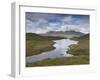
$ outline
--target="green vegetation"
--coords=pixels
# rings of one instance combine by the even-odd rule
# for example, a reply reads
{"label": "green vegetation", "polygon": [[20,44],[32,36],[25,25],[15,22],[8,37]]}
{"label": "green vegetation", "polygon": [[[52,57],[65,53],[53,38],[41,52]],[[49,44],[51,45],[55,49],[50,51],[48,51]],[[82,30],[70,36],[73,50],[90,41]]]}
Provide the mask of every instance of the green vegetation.
{"label": "green vegetation", "polygon": [[[76,45],[71,45],[70,48],[69,53],[75,56],[71,57],[67,57],[69,58],[64,57],[51,59],[47,59],[40,61],[35,62],[30,64],[26,64],[27,67],[38,66],[54,66],[58,65],[56,66],[61,65],[74,65],[85,64],[89,64],[89,34],[79,37],[75,37],[71,39],[74,40],[78,41],[80,42]],[[54,39],[52,38],[53,39],[48,39],[50,40]]]}
{"label": "green vegetation", "polygon": [[89,33],[88,35],[84,35],[84,36],[77,38],[79,37],[73,38],[71,39],[74,40],[79,41],[78,45],[71,45],[70,47],[71,51],[70,49],[69,53],[75,55],[76,56],[80,56],[84,55],[89,56]]}
{"label": "green vegetation", "polygon": [[88,64],[87,59],[88,61],[87,57],[83,56],[79,56],[81,57],[67,57],[69,58],[64,57],[51,59],[50,58],[48,59],[44,59],[46,60],[39,61],[32,63],[27,64],[26,66],[29,67],[42,66],[55,66],[68,65],[77,65],[84,64]]}
{"label": "green vegetation", "polygon": [[[69,53],[75,56],[77,56],[77,58],[82,64],[87,63],[89,64],[89,34],[82,36],[78,38],[79,37],[73,38],[71,39],[79,41],[78,45],[71,45],[70,48]],[[82,60],[79,58],[84,57],[84,59]]]}
{"label": "green vegetation", "polygon": [[53,46],[54,42],[53,44],[52,40],[62,39],[64,37],[52,37],[48,36],[50,37],[46,36],[42,36],[32,33],[26,33],[26,56],[30,56],[34,55],[39,54],[42,52],[49,51],[55,49]]}

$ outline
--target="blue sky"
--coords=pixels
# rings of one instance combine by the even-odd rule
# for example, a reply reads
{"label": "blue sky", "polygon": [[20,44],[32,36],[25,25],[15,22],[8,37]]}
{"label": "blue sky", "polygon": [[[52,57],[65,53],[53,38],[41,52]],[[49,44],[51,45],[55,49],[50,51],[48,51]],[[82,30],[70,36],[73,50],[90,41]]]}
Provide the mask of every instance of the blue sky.
{"label": "blue sky", "polygon": [[51,31],[69,31],[71,30],[80,32],[85,33],[89,33],[89,15],[82,15],[68,14],[58,14],[44,13],[38,13],[30,12],[26,12],[26,30],[27,32],[38,33],[45,33]]}

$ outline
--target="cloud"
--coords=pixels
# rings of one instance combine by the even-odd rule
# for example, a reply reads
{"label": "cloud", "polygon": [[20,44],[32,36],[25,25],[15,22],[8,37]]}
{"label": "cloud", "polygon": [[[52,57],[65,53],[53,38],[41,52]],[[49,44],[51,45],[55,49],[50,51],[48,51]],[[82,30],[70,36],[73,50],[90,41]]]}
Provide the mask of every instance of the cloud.
{"label": "cloud", "polygon": [[89,16],[87,15],[78,15],[64,14],[55,14],[41,13],[37,13],[27,12],[26,15],[26,22],[27,32],[38,33],[45,33],[51,31],[69,31],[71,30],[80,32],[85,33],[89,33]]}

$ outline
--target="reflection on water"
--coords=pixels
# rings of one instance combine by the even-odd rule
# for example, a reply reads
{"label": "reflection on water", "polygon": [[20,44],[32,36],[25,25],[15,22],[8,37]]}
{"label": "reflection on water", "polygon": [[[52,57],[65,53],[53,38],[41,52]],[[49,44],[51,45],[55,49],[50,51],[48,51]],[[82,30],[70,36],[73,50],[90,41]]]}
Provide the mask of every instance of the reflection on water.
{"label": "reflection on water", "polygon": [[62,39],[60,40],[54,40],[55,44],[53,45],[56,49],[46,52],[44,52],[40,54],[27,57],[26,58],[26,62],[29,63],[30,63],[43,60],[44,59],[51,58],[64,57],[70,57],[74,55],[68,54],[67,50],[68,51],[70,45],[75,44],[79,43],[77,42],[79,41],[76,41],[68,39]]}

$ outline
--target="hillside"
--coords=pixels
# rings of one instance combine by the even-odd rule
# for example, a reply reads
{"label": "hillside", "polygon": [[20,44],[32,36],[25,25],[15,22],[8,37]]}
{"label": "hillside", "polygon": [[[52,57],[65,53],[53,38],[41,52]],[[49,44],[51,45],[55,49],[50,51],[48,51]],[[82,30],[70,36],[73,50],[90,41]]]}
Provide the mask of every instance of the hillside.
{"label": "hillside", "polygon": [[69,53],[74,55],[77,56],[81,57],[85,57],[88,63],[89,63],[89,34],[85,34],[87,35],[82,36],[78,38],[79,37],[75,38],[71,38],[74,40],[78,40],[79,41],[78,45],[74,45],[70,46],[70,48]]}
{"label": "hillside", "polygon": [[55,37],[45,36],[41,36],[37,34],[33,33],[26,33],[26,56],[30,56],[42,53],[42,52],[49,51],[55,49],[53,46],[53,44],[54,44],[52,40],[62,39],[64,37]]}
{"label": "hillside", "polygon": [[41,37],[41,36],[34,33],[26,33],[26,40],[38,39]]}
{"label": "hillside", "polygon": [[78,65],[85,64],[89,64],[89,59],[90,61],[89,56],[89,34],[87,34],[85,35],[80,37],[76,37],[72,38],[72,40],[76,40],[80,42],[76,45],[74,45],[70,46],[70,48],[69,53],[75,56],[71,57],[66,57],[68,58],[64,57],[51,59],[49,59],[51,58],[40,61],[35,62],[28,65],[27,64],[28,67],[37,66],[54,66],[58,65],[56,66],[63,65]]}
{"label": "hillside", "polygon": [[74,37],[78,37],[84,35],[83,33],[74,31],[64,31],[66,32],[62,31],[52,31],[48,32],[44,34],[40,34],[40,35],[45,36],[57,36],[70,38]]}

